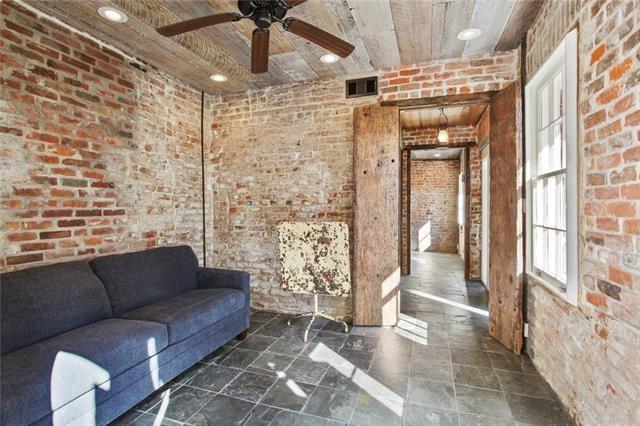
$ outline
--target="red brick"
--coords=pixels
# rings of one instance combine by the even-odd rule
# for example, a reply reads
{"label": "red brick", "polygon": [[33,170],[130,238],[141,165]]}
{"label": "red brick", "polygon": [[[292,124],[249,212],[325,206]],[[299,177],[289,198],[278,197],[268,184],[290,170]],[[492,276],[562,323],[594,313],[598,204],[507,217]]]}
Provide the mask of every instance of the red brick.
{"label": "red brick", "polygon": [[628,58],[616,66],[610,71],[609,76],[611,80],[616,80],[620,78],[631,68],[632,64],[632,58]]}
{"label": "red brick", "polygon": [[71,232],[69,231],[49,231],[45,232],[41,232],[39,237],[41,238],[39,239],[53,239],[66,238],[71,236]]}
{"label": "red brick", "polygon": [[25,241],[34,240],[37,238],[37,234],[33,232],[20,232],[18,233],[11,233],[7,235],[7,239],[12,242],[19,241]]}
{"label": "red brick", "polygon": [[601,59],[605,52],[606,48],[604,43],[602,43],[592,52],[590,61],[590,65],[592,65],[597,62]]}
{"label": "red brick", "polygon": [[38,262],[43,260],[43,253],[35,253],[33,254],[22,255],[8,256],[6,259],[6,265],[18,265],[28,263]]}

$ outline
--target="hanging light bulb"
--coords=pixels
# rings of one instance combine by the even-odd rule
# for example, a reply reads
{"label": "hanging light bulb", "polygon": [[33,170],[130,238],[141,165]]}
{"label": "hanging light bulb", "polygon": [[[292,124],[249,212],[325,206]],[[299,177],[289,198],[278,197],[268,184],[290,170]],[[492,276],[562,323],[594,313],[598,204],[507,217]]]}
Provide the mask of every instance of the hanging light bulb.
{"label": "hanging light bulb", "polygon": [[448,124],[448,119],[444,112],[444,108],[440,108],[440,113],[438,130],[437,139],[440,143],[447,143],[449,139]]}

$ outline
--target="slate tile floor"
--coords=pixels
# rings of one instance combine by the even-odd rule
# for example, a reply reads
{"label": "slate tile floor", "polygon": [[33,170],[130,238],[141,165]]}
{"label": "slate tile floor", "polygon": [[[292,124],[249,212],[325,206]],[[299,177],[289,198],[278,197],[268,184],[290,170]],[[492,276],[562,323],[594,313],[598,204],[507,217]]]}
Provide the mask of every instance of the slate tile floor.
{"label": "slate tile floor", "polygon": [[299,321],[287,327],[287,315],[254,311],[251,322],[251,336],[242,342],[232,341],[180,376],[116,421],[118,425],[174,424],[211,425],[404,425],[501,425],[534,424],[550,425],[573,424],[552,390],[538,374],[529,359],[512,355],[487,335],[487,293],[481,283],[464,281],[462,262],[458,256],[432,253],[413,253],[412,276],[402,278],[402,317],[396,328],[355,327],[346,335],[337,324],[317,321],[306,345],[302,339],[305,322]]}

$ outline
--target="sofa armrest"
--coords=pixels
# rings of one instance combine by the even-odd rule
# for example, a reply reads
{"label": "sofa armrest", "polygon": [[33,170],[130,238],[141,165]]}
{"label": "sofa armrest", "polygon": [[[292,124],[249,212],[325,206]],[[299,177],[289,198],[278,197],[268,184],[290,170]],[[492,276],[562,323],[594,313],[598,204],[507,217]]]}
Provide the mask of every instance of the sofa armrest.
{"label": "sofa armrest", "polygon": [[230,288],[240,290],[245,294],[246,302],[247,306],[250,306],[250,277],[249,272],[224,269],[199,267],[197,273],[198,288],[204,289],[209,288]]}

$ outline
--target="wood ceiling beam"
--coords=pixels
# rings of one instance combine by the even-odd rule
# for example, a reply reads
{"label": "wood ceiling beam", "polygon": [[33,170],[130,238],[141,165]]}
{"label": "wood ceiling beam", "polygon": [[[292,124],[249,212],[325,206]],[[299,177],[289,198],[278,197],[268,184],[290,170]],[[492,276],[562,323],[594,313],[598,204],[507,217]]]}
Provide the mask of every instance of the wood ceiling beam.
{"label": "wood ceiling beam", "polygon": [[447,95],[427,98],[407,99],[382,101],[380,106],[396,106],[402,109],[430,107],[441,107],[482,103],[490,103],[491,97],[497,93],[497,91],[486,91],[488,92],[454,95]]}

